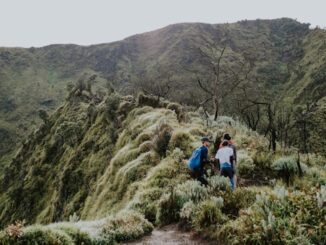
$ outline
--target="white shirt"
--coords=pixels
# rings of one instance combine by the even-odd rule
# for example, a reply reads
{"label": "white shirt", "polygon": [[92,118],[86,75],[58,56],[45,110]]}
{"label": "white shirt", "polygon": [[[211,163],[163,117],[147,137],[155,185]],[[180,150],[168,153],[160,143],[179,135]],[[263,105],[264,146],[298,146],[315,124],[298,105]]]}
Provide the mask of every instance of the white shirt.
{"label": "white shirt", "polygon": [[219,149],[216,154],[215,158],[219,160],[220,162],[220,164],[227,163],[231,164],[230,159],[231,156],[233,156],[233,149],[229,147],[223,147]]}

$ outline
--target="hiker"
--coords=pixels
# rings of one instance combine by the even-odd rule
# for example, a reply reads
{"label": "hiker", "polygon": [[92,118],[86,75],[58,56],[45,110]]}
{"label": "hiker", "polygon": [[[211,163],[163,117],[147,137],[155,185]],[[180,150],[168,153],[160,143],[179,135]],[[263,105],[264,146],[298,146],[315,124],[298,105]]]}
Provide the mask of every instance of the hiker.
{"label": "hiker", "polygon": [[233,150],[230,146],[229,148],[229,142],[226,140],[225,139],[222,143],[222,147],[217,151],[215,158],[217,159],[218,163],[220,166],[220,174],[225,177],[229,177],[230,181],[231,189],[234,190],[234,178],[233,180],[234,172],[233,167],[232,167],[234,159],[233,154],[234,156]]}
{"label": "hiker", "polygon": [[202,141],[202,146],[193,151],[193,153],[190,159],[189,158],[188,166],[190,169],[193,177],[200,181],[203,185],[207,186],[209,184],[208,183],[205,177],[206,173],[204,167],[204,165],[210,163],[210,162],[208,158],[208,148],[210,145],[210,141],[208,137],[204,137],[200,140]]}
{"label": "hiker", "polygon": [[234,174],[233,181],[234,179],[234,188],[236,188],[237,180],[236,171],[237,173],[236,169],[237,161],[237,154],[236,147],[234,142],[231,138],[231,136],[227,133],[225,133],[223,137],[223,140],[227,140],[229,144],[229,147],[232,148],[233,152],[233,162],[232,166]]}

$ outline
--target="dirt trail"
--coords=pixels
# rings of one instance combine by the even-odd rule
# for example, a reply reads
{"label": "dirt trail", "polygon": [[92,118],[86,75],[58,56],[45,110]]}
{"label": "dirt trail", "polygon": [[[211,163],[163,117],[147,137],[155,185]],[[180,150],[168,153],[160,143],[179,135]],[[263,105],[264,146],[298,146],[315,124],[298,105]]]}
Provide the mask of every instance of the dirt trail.
{"label": "dirt trail", "polygon": [[211,245],[216,244],[218,243],[204,241],[197,238],[193,238],[191,232],[185,232],[178,230],[178,229],[177,225],[170,225],[162,228],[156,229],[151,233],[151,235],[146,236],[139,240],[123,244],[128,245],[181,245]]}

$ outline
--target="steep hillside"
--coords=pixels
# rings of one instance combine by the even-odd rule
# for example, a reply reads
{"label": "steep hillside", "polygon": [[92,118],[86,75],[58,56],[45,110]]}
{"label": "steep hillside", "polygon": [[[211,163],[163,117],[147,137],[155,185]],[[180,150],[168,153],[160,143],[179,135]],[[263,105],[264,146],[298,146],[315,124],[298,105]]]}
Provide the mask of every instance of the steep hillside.
{"label": "steep hillside", "polygon": [[[136,239],[151,232],[154,225],[162,225],[178,222],[184,227],[189,227],[207,238],[227,244],[245,244],[262,243],[268,238],[290,244],[307,241],[321,245],[326,238],[325,227],[326,197],[324,159],[314,155],[301,160],[301,169],[305,177],[299,176],[295,152],[290,149],[272,155],[268,150],[268,140],[228,117],[219,117],[217,121],[206,120],[201,111],[196,112],[188,111],[178,104],[165,101],[159,102],[154,98],[141,95],[136,99],[131,96],[122,97],[113,92],[100,100],[94,95],[76,89],[71,91],[64,104],[48,117],[43,115],[43,124],[25,140],[10,165],[5,169],[0,192],[0,214],[1,226],[7,228],[0,232],[0,244],[22,244],[38,242],[45,244],[108,244]],[[194,148],[200,145],[200,138],[204,135],[210,136],[217,142],[226,131],[232,134],[238,148],[238,165],[239,188],[232,193],[228,180],[208,168],[208,187],[203,186],[191,178],[185,162]],[[19,222],[10,226],[6,225],[22,219],[26,220],[27,224],[61,222],[44,226],[34,225],[25,227]],[[309,224],[309,233],[301,235],[299,227]],[[274,189],[277,176],[282,177],[290,187],[284,187],[281,180]],[[212,155],[215,150],[214,144],[209,151]],[[289,226],[290,230],[284,235],[284,228]]]}
{"label": "steep hillside", "polygon": [[[154,31],[130,37],[118,42],[89,46],[65,45],[52,45],[41,48],[0,48],[0,135],[2,139],[1,143],[0,157],[5,156],[1,161],[8,162],[11,156],[6,153],[11,152],[18,138],[26,136],[32,128],[40,124],[37,114],[38,109],[45,109],[51,111],[63,101],[66,93],[66,85],[84,73],[98,74],[100,78],[97,84],[100,88],[106,85],[106,78],[119,90],[124,93],[132,93],[136,90],[132,85],[135,81],[143,79],[145,75],[155,80],[171,74],[174,81],[169,97],[176,101],[190,103],[193,99],[194,82],[193,75],[184,68],[199,67],[204,74],[206,68],[200,65],[200,57],[193,52],[194,48],[205,44],[205,39],[210,40],[220,45],[225,42],[230,49],[229,55],[250,54],[256,61],[256,70],[263,77],[262,82],[273,92],[279,93],[288,80],[292,70],[287,70],[291,65],[301,59],[303,54],[302,41],[306,40],[304,47],[312,46],[323,41],[318,37],[313,38],[314,32],[309,30],[307,24],[302,24],[293,20],[284,18],[273,20],[242,21],[234,24],[218,24],[214,25],[197,23],[191,24],[176,24]],[[301,86],[293,78],[289,87],[295,88],[292,83]],[[297,90],[293,90],[293,97],[298,97]]]}
{"label": "steep hillside", "polygon": [[[114,93],[99,102],[88,96],[84,92],[80,94],[71,93],[66,102],[61,106],[49,117],[44,119],[44,123],[24,141],[9,167],[5,168],[0,207],[2,224],[23,218],[30,222],[50,222],[66,219],[75,212],[83,218],[99,218],[110,212],[121,209],[132,197],[139,187],[139,183],[145,178],[150,178],[147,174],[163,174],[162,179],[158,178],[148,186],[166,188],[173,183],[173,174],[179,175],[183,168],[170,157],[177,147],[181,150],[185,157],[189,157],[201,136],[208,134],[212,135],[221,134],[221,130],[215,127],[225,127],[224,123],[210,128],[205,127],[205,120],[201,119],[198,114],[185,114],[179,104],[164,102],[157,104],[149,98],[140,96],[137,102],[133,97],[120,97]],[[146,104],[161,107],[154,109]]]}
{"label": "steep hillside", "polygon": [[[28,137],[10,165],[5,171],[1,194],[1,220],[3,224],[13,220],[25,218],[29,222],[48,222],[61,220],[76,212],[83,218],[103,216],[114,208],[120,209],[124,203],[124,199],[129,200],[137,189],[137,185],[131,186],[131,183],[141,181],[151,168],[157,167],[160,160],[160,155],[152,150],[152,143],[155,132],[165,125],[167,120],[177,134],[180,127],[176,113],[169,109],[154,109],[144,106],[136,107],[136,103],[132,97],[121,98],[114,93],[105,100],[98,104],[84,95],[70,95],[66,103],[55,111],[41,126],[37,131]],[[172,159],[163,165],[163,169],[173,163]],[[188,154],[191,146],[185,146]],[[181,137],[184,131],[180,131]]]}
{"label": "steep hillside", "polygon": [[326,30],[315,29],[317,30],[312,31],[307,35],[303,41],[302,45],[303,51],[303,56],[300,61],[296,63],[290,78],[285,88],[286,94],[282,95],[288,99],[289,103],[298,103],[315,99],[326,96],[326,40]]}

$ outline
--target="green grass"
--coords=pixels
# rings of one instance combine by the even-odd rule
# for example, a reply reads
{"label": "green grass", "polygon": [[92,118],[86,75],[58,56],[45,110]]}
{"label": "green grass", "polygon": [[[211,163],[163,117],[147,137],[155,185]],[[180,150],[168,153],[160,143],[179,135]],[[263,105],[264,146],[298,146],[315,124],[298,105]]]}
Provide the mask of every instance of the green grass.
{"label": "green grass", "polygon": [[[252,45],[257,45],[257,52],[268,52],[259,63],[259,67],[273,67],[263,72],[284,72],[284,62],[278,61],[279,48],[294,40],[286,34],[301,35],[306,27],[290,20],[244,22],[228,25],[179,25],[166,28],[157,33],[161,46],[142,51],[145,55],[137,59],[116,57],[113,61],[99,55],[100,63],[95,61],[94,54],[112,52],[117,48],[123,54],[120,43],[88,47],[68,46],[52,46],[35,50],[13,49],[1,49],[0,55],[9,51],[9,61],[0,72],[0,81],[4,88],[0,92],[1,113],[0,122],[1,135],[8,135],[0,144],[6,151],[0,160],[1,187],[0,192],[0,227],[4,228],[15,221],[25,219],[28,224],[46,224],[59,221],[67,221],[74,213],[83,220],[107,219],[107,224],[101,236],[91,241],[94,245],[134,239],[150,232],[154,226],[182,221],[211,239],[218,239],[230,244],[238,244],[245,235],[244,244],[257,243],[278,237],[288,243],[303,242],[322,243],[324,238],[324,203],[316,200],[316,193],[322,196],[320,187],[325,184],[325,158],[317,154],[303,155],[300,160],[309,167],[302,178],[298,178],[295,170],[286,191],[272,190],[276,182],[284,184],[277,174],[282,174],[283,168],[272,169],[279,160],[290,158],[293,166],[297,157],[295,149],[278,150],[273,155],[268,151],[268,140],[230,117],[220,116],[216,122],[209,118],[207,123],[200,110],[190,112],[179,104],[164,101],[152,107],[153,98],[138,99],[111,94],[98,103],[84,95],[70,95],[59,108],[55,109],[66,97],[64,87],[71,79],[75,80],[83,71],[96,72],[106,77],[112,73],[116,74],[116,87],[129,76],[127,72],[135,72],[134,62],[145,63],[146,58],[157,57],[157,48],[166,48],[158,60],[166,66],[184,58],[184,53],[175,52],[175,48],[187,47],[187,39],[198,43],[195,33],[204,33],[212,38],[211,33],[228,29],[236,47],[244,49],[250,38],[255,40]],[[220,137],[225,132],[231,133],[239,150],[239,176],[245,185],[231,194],[227,179],[212,176],[209,180],[210,187],[206,188],[191,180],[185,161],[199,144],[202,136]],[[315,87],[312,77],[323,65],[324,31],[314,30],[302,35],[304,56],[296,57],[292,46],[288,47],[298,66],[302,66],[305,74],[301,77],[291,73],[288,81],[283,81],[289,96],[281,95],[286,103],[303,102],[302,90],[309,95]],[[27,226],[25,237],[29,241],[45,241],[50,244],[56,243],[71,244],[74,239],[90,239],[87,234],[81,234],[74,225],[67,227]],[[318,134],[312,134],[316,147],[323,148],[323,127],[317,127]],[[45,124],[40,122],[36,112],[41,108],[51,111],[49,119]],[[281,193],[290,193],[283,205],[288,209],[282,217],[282,205],[275,205],[269,200],[279,201]],[[323,125],[324,101],[321,102],[314,118],[319,125]],[[298,229],[311,221],[312,216],[315,220],[308,234],[297,234]],[[26,136],[16,154],[11,150],[20,135]],[[12,245],[12,238],[2,230],[0,240]],[[278,44],[275,50],[263,48],[257,44],[264,41],[271,46]],[[170,136],[158,141],[160,131],[165,127]],[[258,226],[264,221],[267,230],[250,230],[250,227]],[[177,76],[183,83],[190,77],[181,71]],[[287,225],[292,226],[288,234],[278,232]],[[122,42],[132,50],[133,43],[131,38]],[[180,90],[170,96],[180,101]],[[271,215],[258,211],[266,208],[272,211]],[[280,223],[266,224],[274,218],[278,218]],[[263,205],[256,193],[267,199]],[[187,95],[190,87],[184,86],[183,94]],[[106,82],[100,77],[99,86]],[[154,45],[155,38],[147,40]],[[268,225],[275,229],[271,234]],[[112,66],[114,71],[105,70]],[[248,219],[248,212],[254,219]],[[229,238],[229,232],[236,234]],[[291,216],[291,210],[297,215]],[[187,101],[186,95],[182,100]]]}
{"label": "green grass", "polygon": [[[284,151],[278,151],[272,155],[266,151],[268,145],[265,138],[229,117],[219,117],[216,122],[210,120],[208,127],[198,112],[184,112],[188,120],[180,122],[176,113],[169,109],[135,105],[126,117],[120,117],[119,104],[125,103],[126,98],[112,94],[94,107],[96,117],[92,119],[87,112],[92,102],[83,96],[72,96],[50,116],[48,122],[32,134],[15,156],[13,161],[4,171],[3,188],[0,197],[1,224],[3,228],[17,220],[25,219],[29,224],[38,223],[44,224],[69,220],[71,215],[88,221],[52,224],[48,226],[26,226],[24,236],[15,239],[2,230],[0,240],[12,245],[12,239],[20,240],[53,242],[58,240],[62,243],[71,244],[73,240],[84,240],[93,244],[111,244],[116,241],[133,240],[151,232],[153,225],[162,225],[174,222],[180,222],[209,238],[223,240],[228,238],[227,233],[231,228],[237,234],[230,244],[236,244],[237,239],[243,235],[246,230],[246,212],[253,212],[257,220],[252,221],[255,226],[261,214],[256,212],[255,205],[261,205],[256,199],[257,194],[274,197],[286,192],[291,193],[291,200],[286,202],[287,208],[296,210],[301,207],[297,202],[296,190],[300,191],[300,196],[307,195],[308,206],[305,215],[297,217],[293,224],[293,229],[299,228],[311,213],[318,221],[324,211],[314,213],[315,205],[320,205],[311,195],[312,188],[319,193],[321,185],[324,185],[325,171],[323,164],[324,158],[316,154],[302,155],[302,162],[310,167],[300,179],[293,174],[289,187],[283,191],[272,191],[275,182],[282,183],[282,178],[276,179],[278,171],[272,163],[284,159]],[[203,187],[197,181],[191,180],[185,160],[192,150],[199,146],[202,134],[218,138],[217,132],[231,132],[239,150],[239,174],[240,185],[251,183],[248,187],[241,187],[234,192],[230,190],[228,179],[218,176],[208,177],[209,187]],[[152,147],[144,147],[144,143],[152,145],[160,131],[160,125],[168,125],[171,132],[165,155],[161,155]],[[304,235],[303,239],[316,242],[322,241],[323,234],[320,228],[314,228],[312,235]],[[255,231],[255,238],[247,234],[245,242],[261,241],[265,238],[260,231]],[[292,232],[281,241],[292,241],[297,233]],[[288,149],[286,155],[295,160],[295,151]],[[271,211],[280,212],[281,208],[272,206]],[[284,222],[289,222],[290,217],[282,217]],[[78,230],[81,224],[87,231]],[[24,181],[16,181],[22,175]],[[99,225],[92,224],[98,220]],[[251,184],[261,185],[256,187]],[[278,213],[272,214],[277,217]]]}

